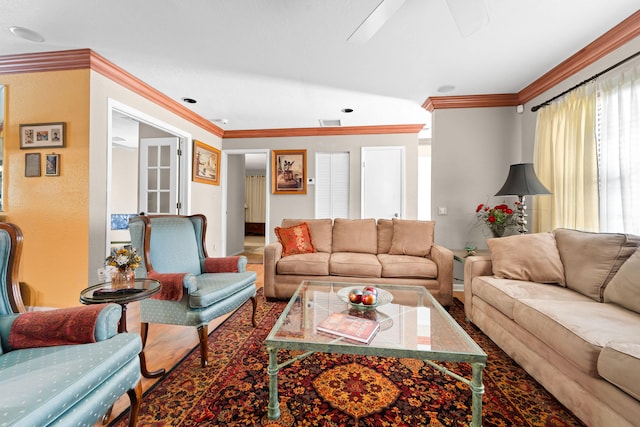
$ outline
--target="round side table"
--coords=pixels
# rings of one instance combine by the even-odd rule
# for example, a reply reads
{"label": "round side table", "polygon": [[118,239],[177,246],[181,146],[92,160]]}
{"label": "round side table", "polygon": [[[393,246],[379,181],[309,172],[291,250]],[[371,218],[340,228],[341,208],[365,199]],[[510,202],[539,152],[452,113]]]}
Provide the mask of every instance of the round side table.
{"label": "round side table", "polygon": [[[159,292],[161,288],[160,282],[156,280],[144,278],[134,279],[134,283],[130,290],[116,291],[112,286],[111,282],[100,283],[89,287],[81,291],[80,296],[80,301],[84,304],[118,303],[122,308],[122,312],[118,328],[118,332],[127,332],[127,304],[145,299]],[[146,344],[146,333],[142,338],[143,349],[140,354],[141,370],[142,375],[147,378],[156,378],[164,375],[165,370],[163,369],[151,372],[147,370],[144,348]]]}

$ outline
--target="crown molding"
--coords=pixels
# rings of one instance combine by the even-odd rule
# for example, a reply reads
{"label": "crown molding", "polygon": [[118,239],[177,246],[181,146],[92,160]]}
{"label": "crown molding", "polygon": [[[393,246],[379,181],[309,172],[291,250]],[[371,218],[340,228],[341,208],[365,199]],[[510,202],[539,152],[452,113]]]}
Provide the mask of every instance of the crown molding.
{"label": "crown molding", "polygon": [[263,129],[251,130],[225,130],[223,139],[252,138],[296,137],[309,136],[329,136],[352,135],[391,134],[419,133],[423,128],[425,124],[405,124],[403,125],[358,126],[332,127],[300,128]]}
{"label": "crown molding", "polygon": [[549,71],[516,94],[480,95],[437,97],[430,97],[421,106],[431,112],[436,109],[452,108],[500,107],[524,104],[559,84],[563,81],[600,59],[609,54],[640,35],[640,9],[588,45]]}
{"label": "crown molding", "polygon": [[178,102],[160,92],[88,48],[72,50],[10,55],[0,56],[0,74],[9,74],[75,70],[80,69],[90,69],[100,74],[186,120],[205,130],[210,132],[219,137],[223,136],[224,130],[190,110]]}
{"label": "crown molding", "polygon": [[517,94],[489,94],[485,95],[473,95],[429,97],[421,106],[431,112],[436,109],[451,108],[469,108],[496,107],[515,106],[520,104]]}
{"label": "crown molding", "polygon": [[524,104],[557,85],[568,78],[632,40],[640,35],[640,10],[639,10],[588,45],[555,67],[528,86],[519,92],[520,104]]}

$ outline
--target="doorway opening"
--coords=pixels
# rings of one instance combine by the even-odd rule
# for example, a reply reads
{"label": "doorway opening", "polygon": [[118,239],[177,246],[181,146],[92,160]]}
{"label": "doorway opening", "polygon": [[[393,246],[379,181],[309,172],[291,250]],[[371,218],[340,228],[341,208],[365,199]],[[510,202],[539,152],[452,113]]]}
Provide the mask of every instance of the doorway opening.
{"label": "doorway opening", "polygon": [[[131,241],[128,228],[128,218],[141,212],[157,214],[182,214],[188,212],[187,181],[188,162],[191,136],[182,131],[134,109],[110,99],[109,104],[108,145],[108,169],[106,215],[106,252],[110,254],[111,248],[127,245]],[[148,152],[141,153],[141,145],[147,146]],[[151,157],[149,153],[158,154]],[[142,161],[146,166],[141,166]]]}
{"label": "doorway opening", "polygon": [[223,174],[225,170],[228,178],[224,180],[223,193],[223,219],[226,223],[222,228],[227,232],[223,240],[225,246],[225,253],[229,255],[245,255],[250,263],[262,264],[263,260],[263,250],[265,245],[269,243],[269,161],[269,150],[247,150],[223,150]]}

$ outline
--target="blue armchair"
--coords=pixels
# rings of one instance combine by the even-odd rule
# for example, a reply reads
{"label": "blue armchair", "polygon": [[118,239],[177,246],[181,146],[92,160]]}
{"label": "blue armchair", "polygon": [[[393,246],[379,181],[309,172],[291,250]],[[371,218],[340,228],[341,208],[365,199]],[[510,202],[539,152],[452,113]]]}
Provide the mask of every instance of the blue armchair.
{"label": "blue armchair", "polygon": [[204,215],[181,216],[177,215],[165,215],[149,216],[141,215],[130,219],[129,228],[133,247],[138,249],[144,260],[136,271],[136,277],[146,277],[158,280],[162,285],[162,291],[153,297],[140,302],[141,333],[144,345],[147,336],[149,323],[159,323],[197,327],[200,345],[201,367],[208,365],[208,322],[232,311],[251,299],[253,306],[251,321],[254,327],[257,304],[256,295],[256,272],[246,271],[247,258],[243,256],[212,258],[208,256],[205,244],[205,238],[207,222]]}
{"label": "blue armchair", "polygon": [[110,412],[111,407],[120,396],[126,392],[131,402],[129,425],[136,426],[141,399],[140,366],[139,354],[142,348],[140,335],[116,332],[122,309],[116,304],[105,304],[26,313],[19,291],[18,268],[22,244],[22,234],[18,226],[0,222],[0,391],[0,425],[33,426],[92,426]]}

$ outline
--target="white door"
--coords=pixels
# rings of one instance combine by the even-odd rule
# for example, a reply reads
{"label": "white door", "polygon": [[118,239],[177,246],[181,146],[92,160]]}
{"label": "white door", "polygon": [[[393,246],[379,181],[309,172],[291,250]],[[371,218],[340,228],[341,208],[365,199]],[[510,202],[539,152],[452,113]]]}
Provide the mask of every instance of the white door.
{"label": "white door", "polygon": [[138,199],[139,211],[148,214],[180,214],[180,207],[178,190],[179,168],[179,154],[182,150],[179,150],[180,138],[169,137],[171,138],[157,138],[141,139],[139,149],[139,195]]}
{"label": "white door", "polygon": [[404,147],[362,147],[361,154],[362,159],[361,188],[361,218],[404,218],[404,162],[405,152]]}

